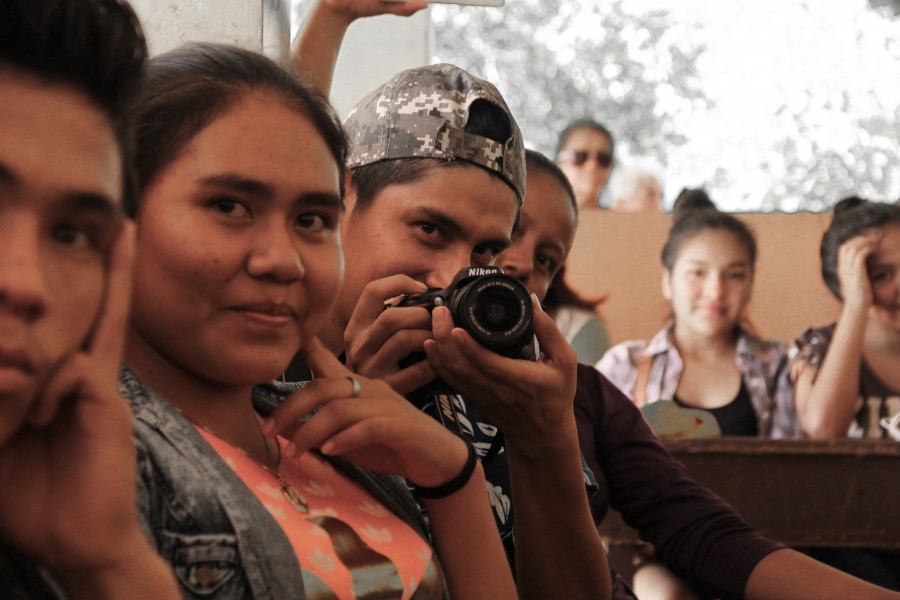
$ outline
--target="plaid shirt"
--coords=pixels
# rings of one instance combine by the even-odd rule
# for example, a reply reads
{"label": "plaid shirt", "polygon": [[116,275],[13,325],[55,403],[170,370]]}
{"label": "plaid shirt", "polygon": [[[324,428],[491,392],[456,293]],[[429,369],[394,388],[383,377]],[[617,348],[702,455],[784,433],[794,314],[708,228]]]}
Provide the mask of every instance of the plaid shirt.
{"label": "plaid shirt", "polygon": [[[741,330],[739,334],[735,359],[751,398],[751,402],[757,415],[760,435],[764,437],[779,438],[799,437],[799,430],[793,398],[793,389],[786,372],[788,362],[786,345],[777,341],[763,340]],[[673,399],[683,368],[683,362],[672,339],[672,329],[675,324],[671,323],[655,334],[650,341],[634,340],[623,342],[611,348],[595,366],[599,370],[627,395],[631,398],[637,377],[637,362],[642,357],[653,357],[646,392],[646,402],[650,403],[662,399]]]}

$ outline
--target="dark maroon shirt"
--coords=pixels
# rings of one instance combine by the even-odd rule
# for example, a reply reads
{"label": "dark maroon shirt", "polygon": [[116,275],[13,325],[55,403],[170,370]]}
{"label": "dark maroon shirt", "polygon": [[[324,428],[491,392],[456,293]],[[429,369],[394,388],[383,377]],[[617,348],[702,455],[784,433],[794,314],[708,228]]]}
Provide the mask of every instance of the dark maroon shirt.
{"label": "dark maroon shirt", "polygon": [[590,500],[595,522],[600,523],[610,508],[619,511],[627,524],[638,531],[641,539],[654,545],[656,556],[672,571],[708,593],[723,598],[743,598],[746,584],[751,572],[763,558],[783,545],[759,535],[726,503],[711,491],[696,483],[683,465],[674,459],[652,432],[639,411],[625,395],[593,367],[579,364],[575,412],[581,450],[599,485],[599,490]]}

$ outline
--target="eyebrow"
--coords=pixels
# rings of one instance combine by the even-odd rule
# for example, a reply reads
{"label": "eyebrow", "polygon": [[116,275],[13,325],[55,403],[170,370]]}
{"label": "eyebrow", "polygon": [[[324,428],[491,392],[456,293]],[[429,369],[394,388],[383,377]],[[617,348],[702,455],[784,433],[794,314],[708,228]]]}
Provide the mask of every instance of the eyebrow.
{"label": "eyebrow", "polygon": [[106,195],[94,193],[82,193],[76,192],[67,195],[64,202],[72,208],[81,212],[89,212],[105,218],[112,218],[119,219],[122,215],[122,209],[120,205],[114,202]]}
{"label": "eyebrow", "polygon": [[[723,268],[750,267],[750,261],[736,261],[738,262],[727,263]],[[697,265],[707,266],[712,263],[709,261],[705,261],[697,259],[693,259],[687,258],[688,262]]]}
{"label": "eyebrow", "polygon": [[[71,210],[94,213],[102,217],[118,218],[122,216],[122,206],[104,193],[73,190],[66,190],[59,205]],[[21,185],[21,180],[15,173],[0,161],[0,183],[13,187]]]}
{"label": "eyebrow", "polygon": [[225,173],[204,177],[197,180],[198,184],[209,186],[225,187],[246,194],[267,198],[272,198],[276,195],[273,187],[258,180],[231,173]]}
{"label": "eyebrow", "polygon": [[[274,187],[259,180],[232,173],[225,173],[197,179],[197,183],[207,186],[223,187],[241,193],[257,197],[266,200],[273,200],[277,194]],[[302,194],[298,198],[297,203],[318,205],[343,209],[344,205],[340,195],[328,192],[314,191]]]}

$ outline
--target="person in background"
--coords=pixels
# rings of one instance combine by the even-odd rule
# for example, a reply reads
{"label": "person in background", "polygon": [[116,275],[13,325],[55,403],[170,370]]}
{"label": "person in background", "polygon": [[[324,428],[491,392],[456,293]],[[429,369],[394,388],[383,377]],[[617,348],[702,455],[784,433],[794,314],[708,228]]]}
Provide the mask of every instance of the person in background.
{"label": "person in background", "polygon": [[[346,141],[334,111],[320,94],[260,54],[228,46],[191,45],[152,59],[146,82],[131,111],[137,126],[137,166],[142,195],[136,209],[138,238],[133,307],[120,387],[133,408],[138,450],[140,516],[155,546],[174,567],[185,597],[242,598],[514,598],[515,588],[484,492],[486,482],[472,447],[417,410],[382,382],[355,376],[316,341],[342,283],[343,260],[340,229]],[[316,377],[305,385],[256,385],[280,375],[298,349]],[[412,482],[426,501],[433,538],[427,537],[417,506],[400,476]]]}
{"label": "person in background", "polygon": [[626,166],[618,171],[618,175],[611,186],[613,198],[609,208],[614,211],[635,213],[640,212],[660,212],[662,208],[662,187],[660,177],[656,169],[646,165],[636,164]]}
{"label": "person in background", "polygon": [[[724,434],[784,438],[798,435],[791,388],[782,378],[787,366],[787,349],[782,342],[762,339],[753,334],[745,313],[753,288],[757,251],[754,235],[743,222],[710,206],[701,198],[681,201],[662,252],[662,294],[671,304],[672,320],[649,340],[631,340],[613,346],[595,367],[644,411],[657,433],[688,435]],[[640,566],[635,572],[634,584],[639,596],[648,596],[656,589],[677,589],[682,585],[666,568],[649,558],[646,550],[634,558]],[[660,410],[670,406],[657,401],[671,402],[688,412]]]}
{"label": "person in background", "polygon": [[[798,337],[791,350],[789,377],[794,386],[799,423],[803,434],[814,439],[862,438],[889,439],[900,419],[900,345],[900,206],[852,197],[841,200],[835,207],[831,224],[823,236],[820,247],[822,277],[831,292],[842,304],[837,323],[808,330]],[[881,585],[900,590],[900,552],[859,548],[851,549],[809,549],[810,554],[839,568]]]}
{"label": "person in background", "polygon": [[558,137],[556,153],[556,162],[565,174],[574,190],[579,210],[599,209],[601,194],[607,186],[613,169],[615,144],[614,137],[607,127],[591,119],[581,119],[568,124]]}
{"label": "person in background", "polygon": [[126,323],[131,276],[133,229],[122,217],[122,201],[131,194],[131,131],[123,107],[142,77],[148,49],[133,11],[126,3],[112,0],[5,0],[0,8],[0,286],[0,594],[3,598],[172,599],[179,597],[172,572],[152,548],[138,523],[134,483],[136,477],[129,411],[114,389]]}
{"label": "person in background", "polygon": [[752,293],[757,253],[755,237],[740,219],[701,204],[697,206],[683,206],[673,216],[673,223],[661,255],[663,296],[671,303],[672,320],[650,340],[625,341],[611,348],[595,366],[640,407],[661,400],[670,400],[681,406],[711,412],[724,435],[749,435],[779,438],[797,436],[797,427],[791,388],[781,377],[787,366],[787,349],[781,342],[761,339],[753,334],[746,316],[746,309]]}
{"label": "person in background", "polygon": [[[518,276],[522,265],[531,270],[532,259],[539,264],[534,265],[535,275],[539,272],[550,281],[548,289],[542,300],[543,307],[554,320],[567,341],[576,351],[579,363],[593,365],[610,346],[609,335],[605,324],[596,314],[597,307],[603,302],[604,298],[594,301],[586,299],[568,285],[565,279],[565,266],[562,262],[568,254],[567,246],[572,242],[568,240],[562,240],[558,237],[537,238],[532,233],[542,231],[529,211],[523,211],[516,228],[511,246],[503,253],[507,260],[505,272]],[[542,161],[547,159],[536,151],[526,150],[526,167],[540,173]],[[568,180],[564,176],[562,181],[554,184],[564,183],[568,197],[572,198],[573,209],[577,211],[574,192]],[[530,179],[536,186],[545,183],[544,178],[536,175]],[[513,254],[525,253],[518,260],[513,260]],[[562,227],[568,229],[567,218]],[[535,196],[542,196],[540,190]]]}
{"label": "person in background", "polygon": [[841,311],[836,323],[805,332],[794,344],[790,373],[795,392],[798,416],[803,434],[815,439],[860,438],[887,438],[887,428],[881,425],[882,420],[889,421],[900,412],[900,372],[895,366],[900,363],[900,205],[874,202],[852,197],[841,201],[835,206],[832,222],[823,237],[820,248],[822,276],[828,288],[841,303]]}
{"label": "person in background", "polygon": [[[611,132],[603,125],[591,119],[581,119],[569,123],[559,135],[556,152],[556,163],[565,175],[575,198],[577,208],[582,211],[599,209],[601,195],[608,185],[614,164],[615,141]],[[565,281],[565,266],[561,265],[559,276],[553,280],[544,302],[545,306],[570,344],[577,350],[579,363],[594,364],[610,346],[607,326],[595,311],[604,298],[594,301],[586,299]]]}
{"label": "person in background", "polygon": [[[675,587],[651,589],[654,598],[669,591],[671,596],[699,593],[704,597],[786,600],[867,598],[872,600],[896,598],[900,595],[877,587],[823,565],[754,533],[735,511],[714,494],[694,481],[683,466],[666,451],[632,402],[593,367],[579,364],[575,408],[581,449],[600,486],[591,501],[595,522],[600,523],[610,508],[619,511],[627,523],[639,531],[642,539],[653,542],[657,558],[691,585],[692,590],[679,581]],[[499,255],[495,263],[516,276],[540,299],[545,295],[554,276],[553,269],[546,269],[548,248],[555,248],[553,258],[557,269],[571,249],[577,221],[574,199],[563,173],[552,161],[535,152],[527,151],[527,194],[521,219],[531,224],[526,233],[514,236],[510,247]],[[615,599],[634,599],[634,594],[618,577],[613,579]]]}

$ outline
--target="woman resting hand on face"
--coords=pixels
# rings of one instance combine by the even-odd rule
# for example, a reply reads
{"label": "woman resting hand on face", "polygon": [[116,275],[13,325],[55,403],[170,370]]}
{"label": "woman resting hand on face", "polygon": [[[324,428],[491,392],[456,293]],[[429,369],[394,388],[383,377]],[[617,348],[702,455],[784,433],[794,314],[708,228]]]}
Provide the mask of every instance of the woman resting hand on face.
{"label": "woman resting hand on face", "polygon": [[[799,424],[804,434],[814,439],[854,438],[900,440],[900,321],[900,206],[850,197],[835,205],[833,219],[821,242],[822,276],[828,288],[842,304],[836,323],[807,330],[794,343],[788,379],[794,384]],[[864,548],[818,548],[808,550],[814,556],[866,579],[894,589],[900,589],[900,551]]]}
{"label": "woman resting hand on face", "polygon": [[791,379],[795,386],[798,415],[803,432],[812,438],[831,439],[846,437],[888,438],[892,419],[894,435],[900,437],[898,418],[900,411],[900,372],[896,367],[900,358],[900,205],[867,201],[853,197],[842,200],[835,206],[833,219],[821,242],[822,274],[827,287],[842,303],[840,316],[835,324],[807,331],[795,342],[795,357],[791,365]]}
{"label": "woman resting hand on face", "polygon": [[[132,315],[120,385],[134,412],[138,449],[140,514],[152,542],[172,565],[186,597],[251,598],[363,598],[375,593],[401,598],[489,598],[514,596],[514,586],[484,493],[483,474],[466,443],[417,410],[382,382],[355,377],[323,349],[315,338],[342,282],[343,264],[339,232],[346,143],[334,112],[320,95],[259,54],[224,46],[195,44],[151,60],[148,82],[132,110],[138,129],[138,172],[143,194],[137,206],[137,254]],[[281,374],[299,347],[317,378],[307,385],[259,384]],[[398,474],[426,491],[433,540],[427,539],[415,504]],[[454,527],[465,518],[472,527]]]}

